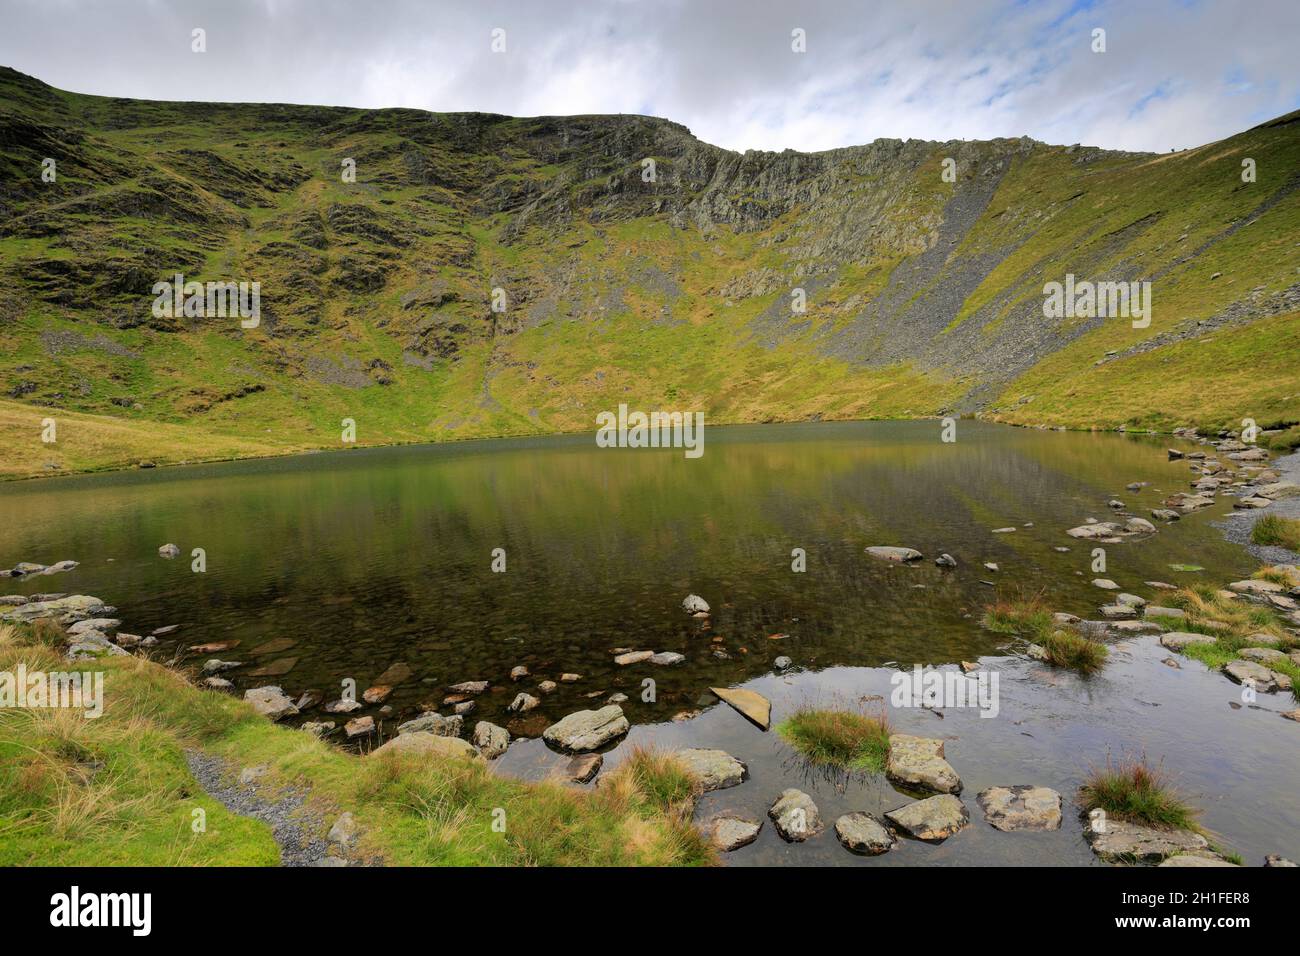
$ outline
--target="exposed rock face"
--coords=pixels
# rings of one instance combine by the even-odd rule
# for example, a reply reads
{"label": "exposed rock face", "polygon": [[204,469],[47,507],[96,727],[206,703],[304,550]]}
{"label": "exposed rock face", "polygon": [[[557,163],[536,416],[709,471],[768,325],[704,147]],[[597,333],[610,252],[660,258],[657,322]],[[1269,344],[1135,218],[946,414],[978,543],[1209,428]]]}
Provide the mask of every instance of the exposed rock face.
{"label": "exposed rock face", "polygon": [[493,759],[505,752],[508,747],[510,739],[509,733],[506,729],[486,721],[478,721],[475,726],[472,736],[472,742],[486,759]]}
{"label": "exposed rock face", "polygon": [[745,779],[746,767],[743,763],[724,751],[715,749],[688,749],[675,752],[675,756],[685,765],[692,776],[697,780],[704,791],[709,791],[733,787],[739,784]]}
{"label": "exposed rock face", "polygon": [[765,731],[770,727],[770,701],[756,692],[740,688],[733,689],[712,687],[710,691]]}
{"label": "exposed rock face", "polygon": [[897,827],[917,839],[927,842],[942,842],[969,824],[969,814],[959,799],[949,794],[939,794],[886,813],[886,818]]}
{"label": "exposed rock face", "polygon": [[1129,863],[1133,862],[1150,864],[1159,862],[1171,856],[1205,850],[1208,844],[1205,838],[1191,831],[1163,831],[1107,818],[1102,829],[1091,823],[1085,827],[1085,836],[1095,854],[1109,862]]}
{"label": "exposed rock face", "polygon": [[993,787],[981,792],[977,798],[990,825],[1002,831],[1029,830],[1055,830],[1060,828],[1062,820],[1060,794],[1048,788],[1035,786],[1013,786],[1009,787]]}
{"label": "exposed rock face", "polygon": [[627,733],[630,726],[621,708],[615,704],[595,710],[579,711],[568,715],[545,730],[542,736],[546,742],[565,750],[578,752],[594,750]]}
{"label": "exposed rock face", "polygon": [[782,838],[789,842],[802,842],[822,831],[822,824],[817,806],[807,794],[794,788],[785,790],[769,809],[769,815]]}
{"label": "exposed rock face", "polygon": [[867,855],[878,855],[887,851],[895,844],[895,838],[885,826],[873,816],[864,812],[852,812],[838,818],[835,825],[836,836],[843,845],[852,852]]}
{"label": "exposed rock face", "polygon": [[958,793],[962,788],[960,777],[944,757],[944,744],[942,740],[893,733],[889,739],[890,748],[886,770],[887,778],[906,787],[917,788],[943,793]]}

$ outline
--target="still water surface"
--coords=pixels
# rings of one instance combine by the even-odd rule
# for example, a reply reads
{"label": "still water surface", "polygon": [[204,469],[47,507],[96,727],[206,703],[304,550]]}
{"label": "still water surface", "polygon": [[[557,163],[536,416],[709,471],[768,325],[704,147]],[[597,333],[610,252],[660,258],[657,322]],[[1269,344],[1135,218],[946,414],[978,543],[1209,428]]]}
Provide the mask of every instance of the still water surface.
{"label": "still water surface", "polygon": [[[886,810],[906,801],[881,779],[834,780],[808,774],[774,733],[763,734],[708,695],[708,686],[751,684],[774,700],[774,720],[803,701],[850,702],[888,693],[892,667],[985,660],[1002,670],[1002,714],[895,712],[899,730],[946,736],[976,824],[940,848],[914,844],[867,863],[1089,861],[1072,817],[1058,835],[1001,835],[985,826],[973,795],[988,784],[1038,783],[1070,792],[1087,766],[1113,751],[1142,748],[1176,768],[1244,853],[1300,852],[1300,803],[1292,726],[1271,711],[1229,710],[1236,688],[1190,661],[1173,671],[1150,637],[1128,642],[1102,675],[1087,682],[1011,656],[1006,639],[979,628],[980,611],[993,596],[1041,592],[1059,609],[1093,617],[1104,593],[1092,586],[1091,546],[1063,534],[1090,516],[1105,521],[1111,496],[1141,516],[1191,479],[1186,462],[1168,462],[1159,442],[1115,435],[1043,432],[961,421],[956,443],[941,443],[937,421],[711,427],[704,457],[687,460],[679,450],[596,448],[591,435],[365,450],[12,484],[0,487],[0,562],[79,560],[75,572],[6,583],[6,591],[90,593],[116,606],[128,632],[181,623],[179,646],[227,639],[241,643],[219,657],[248,663],[227,675],[241,687],[277,682],[291,694],[315,687],[335,697],[344,677],[365,688],[396,662],[411,670],[392,695],[384,730],[442,699],[445,685],[474,679],[493,683],[469,721],[491,719],[528,738],[561,716],[622,691],[634,741],[725,748],[751,763],[751,780],[708,801],[762,812],[785,785],[808,788],[830,819],[848,809]],[[1255,563],[1210,525],[1227,509],[1220,506],[1109,549],[1106,576],[1148,598],[1147,580],[1224,582],[1249,574]],[[828,833],[804,846],[786,847],[769,828],[731,861],[855,862]],[[558,761],[541,742],[524,740],[500,761],[503,771],[545,773]],[[680,652],[687,660],[677,667],[614,666],[614,648]],[[862,553],[874,544],[909,545],[927,556],[917,567],[889,566]],[[701,594],[714,609],[707,627],[679,610],[686,593]],[[521,689],[542,697],[542,706],[520,719],[505,709]],[[543,696],[535,684],[565,671],[584,677]],[[190,571],[193,548],[206,551],[206,573]],[[931,563],[943,551],[960,562],[951,572]],[[164,561],[156,549],[171,541],[183,557]],[[795,547],[806,552],[806,572],[791,571]],[[647,676],[657,684],[654,703],[640,699]],[[506,572],[491,571],[497,548],[505,550]],[[531,676],[513,684],[508,672],[522,663]],[[779,655],[794,659],[789,673],[773,672]],[[696,719],[672,724],[672,715],[701,708]],[[1202,572],[1176,571],[1170,564],[1200,564]]]}

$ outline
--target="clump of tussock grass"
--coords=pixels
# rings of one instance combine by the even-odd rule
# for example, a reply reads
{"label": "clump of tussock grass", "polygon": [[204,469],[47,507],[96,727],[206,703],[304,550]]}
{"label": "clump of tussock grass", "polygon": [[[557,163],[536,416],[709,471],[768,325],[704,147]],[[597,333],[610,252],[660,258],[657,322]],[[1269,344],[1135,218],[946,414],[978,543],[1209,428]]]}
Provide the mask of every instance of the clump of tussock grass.
{"label": "clump of tussock grass", "polygon": [[1013,635],[1040,642],[1051,635],[1053,628],[1053,612],[1040,593],[1009,599],[1005,599],[986,605],[982,621],[986,628],[997,633]]}
{"label": "clump of tussock grass", "polygon": [[1262,516],[1256,521],[1251,530],[1251,539],[1253,543],[1263,546],[1276,546],[1285,548],[1291,551],[1300,551],[1300,519],[1289,518],[1271,514]]}
{"label": "clump of tussock grass", "polygon": [[854,771],[883,772],[888,758],[890,727],[884,714],[868,715],[850,710],[801,707],[777,727],[778,733],[813,764]]}
{"label": "clump of tussock grass", "polygon": [[1087,638],[1075,631],[1063,628],[1052,631],[1038,642],[1045,652],[1047,661],[1055,666],[1069,669],[1085,675],[1093,674],[1102,668],[1108,659],[1108,648],[1100,642]]}
{"label": "clump of tussock grass", "polygon": [[1100,808],[1110,817],[1127,822],[1166,830],[1181,829],[1200,830],[1196,821],[1199,811],[1187,803],[1172,789],[1162,768],[1150,766],[1143,757],[1126,757],[1116,763],[1109,758],[1103,768],[1094,768],[1080,788],[1079,797],[1084,813]]}

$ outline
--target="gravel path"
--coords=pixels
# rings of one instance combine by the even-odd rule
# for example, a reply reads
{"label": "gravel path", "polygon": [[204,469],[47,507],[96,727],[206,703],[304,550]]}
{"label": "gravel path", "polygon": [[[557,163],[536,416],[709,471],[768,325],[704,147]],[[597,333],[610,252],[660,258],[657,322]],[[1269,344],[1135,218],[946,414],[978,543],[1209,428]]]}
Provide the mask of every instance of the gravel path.
{"label": "gravel path", "polygon": [[281,865],[286,867],[347,865],[344,859],[329,854],[330,844],[322,834],[326,831],[325,821],[301,811],[306,795],[304,791],[287,791],[274,800],[268,800],[258,793],[254,783],[227,782],[231,769],[222,759],[197,750],[187,749],[185,755],[190,770],[205,791],[234,813],[263,821],[271,827],[273,836],[281,851]]}

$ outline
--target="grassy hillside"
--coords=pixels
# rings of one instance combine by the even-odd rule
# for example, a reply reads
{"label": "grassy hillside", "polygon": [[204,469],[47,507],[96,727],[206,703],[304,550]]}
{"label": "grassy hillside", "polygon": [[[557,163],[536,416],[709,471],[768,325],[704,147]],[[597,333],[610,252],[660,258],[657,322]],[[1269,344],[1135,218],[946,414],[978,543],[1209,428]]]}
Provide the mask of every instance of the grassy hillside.
{"label": "grassy hillside", "polygon": [[[624,401],[635,407],[704,410],[711,422],[915,416],[974,410],[1012,421],[1073,426],[1300,422],[1300,390],[1293,355],[1300,298],[1300,115],[1288,116],[1220,143],[1161,157],[1015,140],[937,143],[889,140],[823,153],[733,153],[701,143],[673,122],[637,116],[537,118],[290,106],[144,102],[70,94],[0,67],[0,394],[4,476],[338,446],[344,418],[355,419],[357,444],[593,430],[595,413]],[[1151,280],[1155,313],[1149,329],[1133,329],[1128,319],[1044,319],[1042,286],[1072,272],[1079,280]],[[152,285],[179,272],[188,280],[260,282],[261,325],[244,330],[236,317],[154,316]],[[43,444],[31,421],[60,419],[60,441]],[[1258,180],[1242,183],[1242,159],[1254,159]],[[806,312],[791,310],[794,289],[806,295]],[[944,159],[955,160],[956,182],[943,180]]]}

